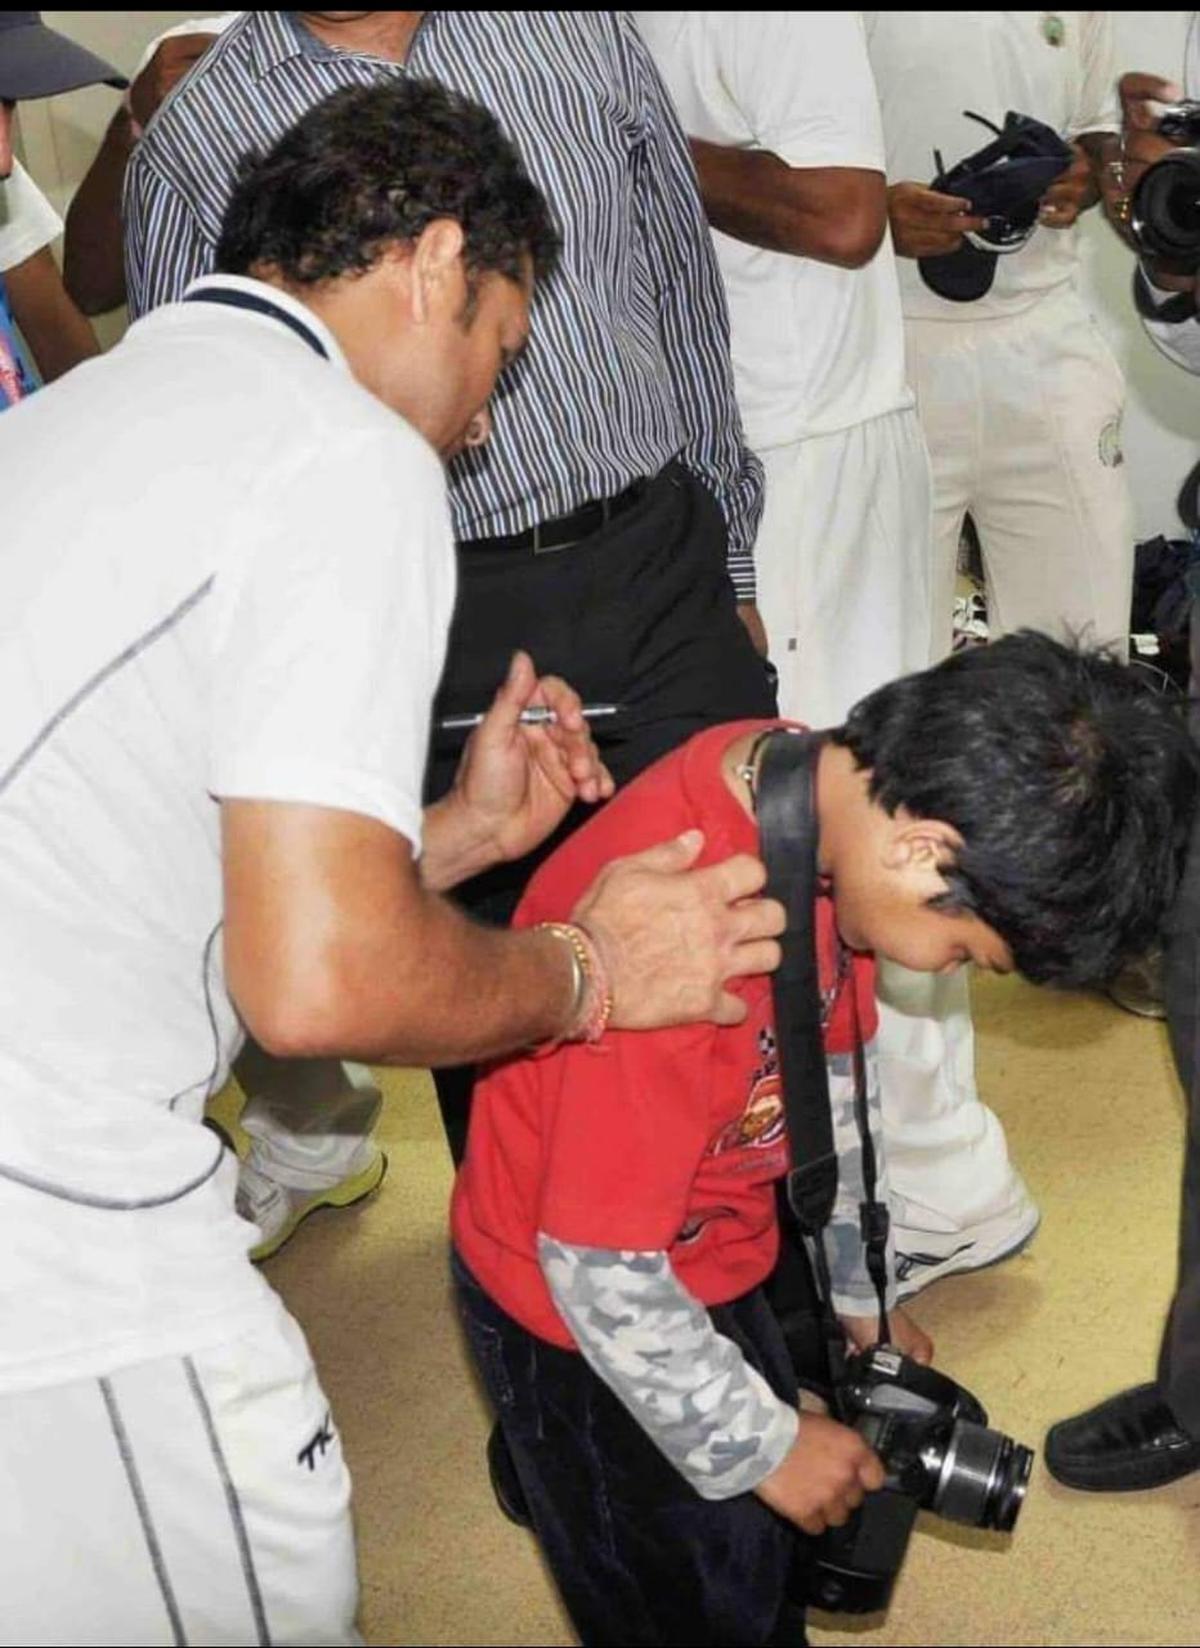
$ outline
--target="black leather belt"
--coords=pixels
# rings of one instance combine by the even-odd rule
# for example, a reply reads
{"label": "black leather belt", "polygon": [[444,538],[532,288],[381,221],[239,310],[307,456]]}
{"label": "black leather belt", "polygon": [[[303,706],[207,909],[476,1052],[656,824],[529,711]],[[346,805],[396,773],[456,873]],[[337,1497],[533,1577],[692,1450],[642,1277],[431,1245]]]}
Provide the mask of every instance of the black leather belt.
{"label": "black leather belt", "polygon": [[647,482],[640,478],[614,497],[587,502],[569,514],[510,535],[463,540],[458,545],[460,552],[490,554],[507,551],[527,551],[535,556],[565,549],[587,538],[637,503],[644,494]]}

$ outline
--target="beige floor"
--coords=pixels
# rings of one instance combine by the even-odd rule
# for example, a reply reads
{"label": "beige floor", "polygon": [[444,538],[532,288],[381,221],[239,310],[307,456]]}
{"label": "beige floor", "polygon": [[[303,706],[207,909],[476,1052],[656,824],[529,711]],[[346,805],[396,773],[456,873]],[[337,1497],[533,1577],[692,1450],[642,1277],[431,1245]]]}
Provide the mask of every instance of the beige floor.
{"label": "beige floor", "polygon": [[[357,1211],[315,1217],[269,1270],[308,1333],[342,1429],[356,1483],[365,1635],[371,1644],[567,1644],[573,1640],[528,1538],[494,1511],[481,1462],[486,1417],[469,1383],[446,1296],[444,1216],[450,1172],[427,1079],[391,1074],[385,1131],[393,1169],[379,1199]],[[1100,1000],[1037,993],[1019,982],[988,980],[976,988],[982,1087],[1008,1127],[1014,1152],[1044,1210],[1043,1228],[1029,1253],[991,1272],[947,1281],[921,1301],[917,1314],[939,1343],[939,1363],[980,1393],[998,1426],[1039,1447],[1047,1423],[1123,1385],[1149,1376],[1172,1274],[1182,1108],[1170,1075],[1162,1026],[1129,1017]],[[1070,1494],[1051,1482],[1039,1463],[1017,1533],[1011,1540],[930,1524],[915,1537],[889,1618],[857,1631],[823,1618],[812,1635],[819,1643],[1192,1645],[1200,1641],[1200,1477],[1133,1499]]]}

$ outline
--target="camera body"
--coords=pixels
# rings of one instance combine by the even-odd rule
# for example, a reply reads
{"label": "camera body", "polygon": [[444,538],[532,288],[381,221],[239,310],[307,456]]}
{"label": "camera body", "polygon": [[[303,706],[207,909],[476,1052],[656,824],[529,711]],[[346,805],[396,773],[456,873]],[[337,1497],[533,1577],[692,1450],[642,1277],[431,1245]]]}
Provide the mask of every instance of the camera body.
{"label": "camera body", "polygon": [[846,1613],[876,1612],[887,1606],[918,1511],[924,1509],[969,1526],[1011,1531],[1023,1504],[1034,1453],[988,1426],[986,1412],[971,1393],[944,1375],[916,1363],[891,1347],[883,1345],[850,1356],[836,1392],[840,1417],[853,1426],[878,1453],[888,1473],[885,1488],[870,1495],[844,1528],[828,1530],[819,1540],[805,1580],[806,1599],[817,1608]]}
{"label": "camera body", "polygon": [[1189,100],[1163,107],[1156,126],[1157,134],[1183,145],[1146,169],[1132,194],[1129,229],[1135,243],[1141,253],[1163,260],[1179,273],[1192,273],[1200,268],[1200,146],[1200,101]]}

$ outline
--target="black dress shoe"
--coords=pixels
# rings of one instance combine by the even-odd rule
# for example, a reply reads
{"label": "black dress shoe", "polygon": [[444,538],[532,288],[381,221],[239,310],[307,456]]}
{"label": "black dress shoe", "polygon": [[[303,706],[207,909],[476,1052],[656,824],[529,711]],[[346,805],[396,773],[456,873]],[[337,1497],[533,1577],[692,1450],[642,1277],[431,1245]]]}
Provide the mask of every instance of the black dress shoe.
{"label": "black dress shoe", "polygon": [[1047,1433],[1044,1450],[1045,1464],[1053,1477],[1072,1488],[1094,1491],[1128,1491],[1155,1487],[1170,1483],[1200,1468],[1200,1441],[1182,1429],[1156,1384],[1145,1384],[1121,1393],[1078,1416],[1055,1424]]}

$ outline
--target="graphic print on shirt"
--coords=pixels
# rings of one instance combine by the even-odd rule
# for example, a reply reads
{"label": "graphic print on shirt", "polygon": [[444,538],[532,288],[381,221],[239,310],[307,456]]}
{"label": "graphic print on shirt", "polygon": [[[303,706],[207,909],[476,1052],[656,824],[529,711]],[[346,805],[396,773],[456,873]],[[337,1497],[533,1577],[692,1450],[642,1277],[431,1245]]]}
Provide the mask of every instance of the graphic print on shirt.
{"label": "graphic print on shirt", "polygon": [[710,1146],[709,1154],[716,1156],[739,1148],[762,1149],[774,1147],[785,1135],[785,1124],[776,1037],[773,1026],[765,1025],[759,1029],[757,1040],[759,1061],[751,1073],[748,1098],[740,1116],[724,1128]]}

